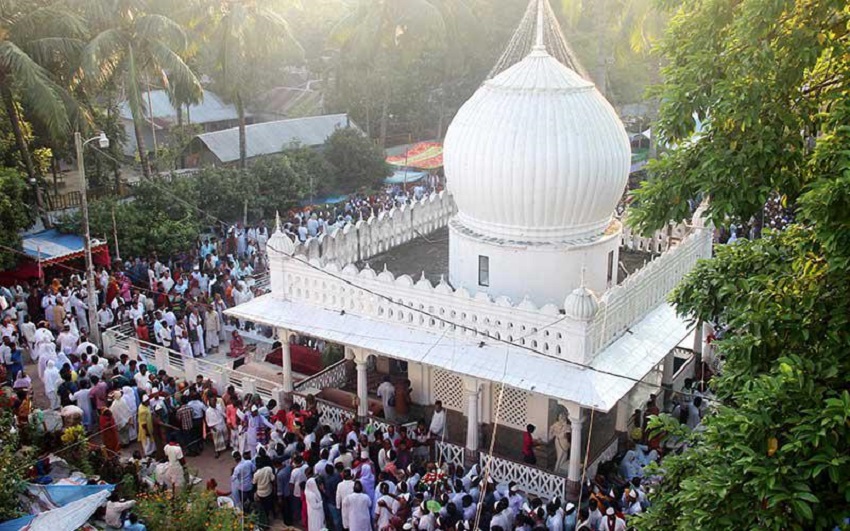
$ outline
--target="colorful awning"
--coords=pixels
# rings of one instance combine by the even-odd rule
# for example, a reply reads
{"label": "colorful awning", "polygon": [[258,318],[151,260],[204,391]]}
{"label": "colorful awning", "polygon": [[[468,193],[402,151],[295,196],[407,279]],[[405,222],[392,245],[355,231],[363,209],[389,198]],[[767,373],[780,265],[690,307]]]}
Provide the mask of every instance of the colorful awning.
{"label": "colorful awning", "polygon": [[386,159],[387,163],[396,166],[413,168],[427,170],[436,169],[443,166],[443,147],[441,143],[437,142],[421,142],[414,145],[403,154],[398,156],[391,156]]}

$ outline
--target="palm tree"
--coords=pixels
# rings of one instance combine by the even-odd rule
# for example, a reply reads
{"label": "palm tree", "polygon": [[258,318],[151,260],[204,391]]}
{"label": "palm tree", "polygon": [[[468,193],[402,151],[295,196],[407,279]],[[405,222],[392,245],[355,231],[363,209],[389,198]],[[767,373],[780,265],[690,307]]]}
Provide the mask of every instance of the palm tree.
{"label": "palm tree", "polygon": [[563,14],[570,29],[587,41],[583,47],[586,51],[593,50],[593,59],[592,76],[600,92],[607,95],[609,89],[608,82],[610,66],[615,59],[626,60],[648,54],[653,41],[660,36],[666,23],[667,16],[654,0],[595,0],[591,2],[584,2],[580,0],[562,0]]}
{"label": "palm tree", "polygon": [[390,95],[390,72],[396,63],[402,70],[434,43],[442,44],[447,36],[446,14],[450,12],[447,7],[448,3],[442,0],[360,0],[355,9],[332,30],[330,42],[340,49],[340,60],[350,61],[353,66],[366,68],[367,72],[378,79],[381,92],[381,110],[379,144],[383,147],[386,141],[388,110]]}
{"label": "palm tree", "polygon": [[240,167],[244,169],[247,165],[247,149],[245,105],[250,93],[253,74],[261,61],[286,50],[288,46],[300,47],[290,31],[287,21],[269,6],[269,2],[261,0],[200,0],[200,4],[206,4],[206,16],[200,23],[199,28],[212,55],[212,75],[216,89],[236,106],[239,124]]}
{"label": "palm tree", "polygon": [[22,102],[34,119],[39,121],[51,136],[58,138],[66,135],[69,125],[69,114],[66,106],[68,98],[64,90],[52,78],[45,66],[56,55],[73,59],[81,47],[85,27],[80,19],[55,2],[39,1],[0,0],[0,94],[26,171],[30,179],[35,179],[39,170],[34,166],[27,142],[24,125],[20,112]]}
{"label": "palm tree", "polygon": [[124,88],[132,115],[139,157],[144,177],[151,178],[151,168],[142,133],[145,106],[142,85],[147,76],[159,77],[165,87],[180,87],[180,92],[198,97],[202,92],[201,83],[180,55],[187,49],[187,37],[183,28],[167,16],[150,12],[146,0],[93,0],[88,4],[89,16],[101,22],[100,31],[89,42],[82,51],[82,71],[86,80],[94,87],[103,87],[114,83]]}

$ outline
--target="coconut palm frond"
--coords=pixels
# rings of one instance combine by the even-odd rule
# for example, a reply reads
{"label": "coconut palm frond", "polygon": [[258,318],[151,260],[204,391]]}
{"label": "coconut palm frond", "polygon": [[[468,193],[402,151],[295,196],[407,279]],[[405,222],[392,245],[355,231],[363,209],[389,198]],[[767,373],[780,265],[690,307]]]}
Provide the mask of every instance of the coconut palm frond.
{"label": "coconut palm frond", "polygon": [[7,76],[17,84],[24,101],[35,117],[54,135],[59,136],[68,129],[68,119],[65,107],[60,96],[61,88],[51,80],[48,72],[31,58],[26,52],[10,41],[0,41],[0,70],[7,72]]}
{"label": "coconut palm frond", "polygon": [[84,76],[95,86],[102,86],[106,81],[114,76],[115,68],[121,62],[127,46],[127,38],[121,30],[112,28],[104,31],[94,37],[83,49],[81,53],[81,69]]}
{"label": "coconut palm frond", "polygon": [[143,39],[155,39],[167,45],[170,49],[181,52],[187,48],[188,42],[186,34],[182,27],[178,23],[163,15],[151,14],[141,16],[137,19],[134,25],[137,35]]}

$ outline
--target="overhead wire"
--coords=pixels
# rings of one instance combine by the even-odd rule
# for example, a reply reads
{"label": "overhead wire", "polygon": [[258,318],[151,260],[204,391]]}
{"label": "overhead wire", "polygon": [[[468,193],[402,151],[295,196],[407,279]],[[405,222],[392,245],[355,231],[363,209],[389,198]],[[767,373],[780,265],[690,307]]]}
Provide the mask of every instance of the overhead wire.
{"label": "overhead wire", "polygon": [[[646,376],[639,378],[599,368],[583,363],[558,357],[541,351],[529,346],[515,343],[501,338],[493,336],[476,328],[455,322],[422,309],[409,306],[387,295],[380,293],[358,284],[342,276],[329,271],[312,263],[299,255],[291,255],[290,258],[297,260],[311,269],[342,282],[349,286],[384,300],[391,304],[425,315],[432,319],[453,327],[468,331],[476,335],[517,348],[531,352],[542,357],[570,365],[578,368],[629,381],[638,384],[642,383]],[[227,224],[222,220],[180,197],[164,187],[159,186],[155,181],[149,181],[156,188],[191,208],[221,223]],[[524,337],[536,334],[564,320],[568,316],[564,315],[542,328],[532,331]],[[267,249],[289,256],[288,254],[267,244]],[[505,357],[510,357],[508,352]]]}

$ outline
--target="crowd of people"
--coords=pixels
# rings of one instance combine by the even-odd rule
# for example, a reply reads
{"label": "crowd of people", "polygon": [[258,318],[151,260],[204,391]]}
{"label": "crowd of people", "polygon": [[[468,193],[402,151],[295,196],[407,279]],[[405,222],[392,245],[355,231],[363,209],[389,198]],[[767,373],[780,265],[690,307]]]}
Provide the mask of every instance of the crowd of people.
{"label": "crowd of people", "polygon": [[421,199],[438,190],[433,183],[428,182],[408,188],[397,185],[387,186],[382,193],[372,195],[352,194],[343,202],[331,206],[294,209],[286,214],[283,231],[295,241],[304,242],[311,238],[330,233],[349,224],[375,216]]}

